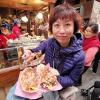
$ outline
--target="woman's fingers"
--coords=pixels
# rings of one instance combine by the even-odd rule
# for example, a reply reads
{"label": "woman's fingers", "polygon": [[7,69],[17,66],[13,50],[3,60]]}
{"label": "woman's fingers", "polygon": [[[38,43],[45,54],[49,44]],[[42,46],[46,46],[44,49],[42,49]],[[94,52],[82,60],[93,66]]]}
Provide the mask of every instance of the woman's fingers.
{"label": "woman's fingers", "polygon": [[27,56],[27,59],[25,59],[27,64],[31,63],[35,58],[36,54],[32,53],[31,54],[28,58]]}
{"label": "woman's fingers", "polygon": [[43,63],[45,63],[44,57],[45,55],[44,53],[40,58],[40,62]]}
{"label": "woman's fingers", "polygon": [[25,50],[23,56],[22,57],[23,59],[27,59],[29,57],[31,57],[29,56],[33,53],[29,50]]}

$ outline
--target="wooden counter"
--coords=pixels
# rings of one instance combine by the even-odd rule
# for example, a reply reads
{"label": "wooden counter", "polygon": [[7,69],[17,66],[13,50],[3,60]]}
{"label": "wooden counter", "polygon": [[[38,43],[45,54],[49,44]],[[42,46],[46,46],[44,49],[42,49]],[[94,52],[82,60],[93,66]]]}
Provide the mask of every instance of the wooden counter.
{"label": "wooden counter", "polygon": [[19,75],[20,69],[18,66],[15,66],[7,68],[3,69],[0,69],[0,88],[3,87],[9,86],[13,84],[17,81]]}
{"label": "wooden counter", "polygon": [[12,67],[1,69],[0,70],[0,98],[1,96],[2,100],[6,100],[6,97],[9,90],[12,86],[13,85],[15,84],[18,78],[20,70],[19,66],[12,66]]}

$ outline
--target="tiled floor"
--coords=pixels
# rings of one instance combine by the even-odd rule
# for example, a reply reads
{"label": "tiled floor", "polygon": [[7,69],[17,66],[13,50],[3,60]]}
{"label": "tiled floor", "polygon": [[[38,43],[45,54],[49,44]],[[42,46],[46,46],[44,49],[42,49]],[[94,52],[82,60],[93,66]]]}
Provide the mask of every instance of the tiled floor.
{"label": "tiled floor", "polygon": [[95,81],[98,81],[96,80],[100,81],[100,63],[98,69],[98,70],[96,74],[91,71],[91,69],[90,69],[83,75],[83,79],[82,86],[78,87],[79,89],[79,91],[77,95],[77,99],[75,100],[87,100],[87,98],[83,96],[81,96],[80,91],[80,89],[87,89],[93,85]]}

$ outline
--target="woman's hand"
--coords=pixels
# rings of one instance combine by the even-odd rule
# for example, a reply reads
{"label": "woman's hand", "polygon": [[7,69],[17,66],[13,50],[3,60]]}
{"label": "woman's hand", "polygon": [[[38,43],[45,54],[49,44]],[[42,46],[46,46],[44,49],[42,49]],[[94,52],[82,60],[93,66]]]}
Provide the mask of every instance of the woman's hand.
{"label": "woman's hand", "polygon": [[44,54],[42,55],[41,51],[32,53],[30,50],[26,50],[25,49],[24,54],[22,57],[24,60],[24,64],[32,66],[33,64],[33,66],[39,63],[44,63],[44,57],[45,55]]}
{"label": "woman's hand", "polygon": [[24,59],[26,59],[30,57],[32,53],[30,50],[24,50],[24,53],[22,57]]}
{"label": "woman's hand", "polygon": [[36,57],[36,54],[35,53],[31,53],[31,55],[26,59],[25,60],[27,64],[31,64],[32,62],[32,60],[33,62]]}
{"label": "woman's hand", "polygon": [[44,64],[45,64],[45,59],[44,61],[45,54],[43,54],[40,58],[40,62]]}
{"label": "woman's hand", "polygon": [[31,61],[34,60],[34,59],[36,55],[37,54],[33,53],[29,50],[25,50],[23,56],[22,57],[24,60],[25,65],[26,64],[30,64]]}

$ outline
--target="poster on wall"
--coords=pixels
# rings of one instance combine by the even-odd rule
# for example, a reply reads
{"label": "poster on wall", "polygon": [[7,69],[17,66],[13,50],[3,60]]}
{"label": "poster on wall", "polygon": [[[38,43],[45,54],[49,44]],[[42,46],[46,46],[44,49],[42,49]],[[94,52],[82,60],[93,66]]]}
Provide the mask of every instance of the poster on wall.
{"label": "poster on wall", "polygon": [[100,2],[95,0],[94,1],[92,11],[91,16],[91,20],[99,24],[100,24]]}

